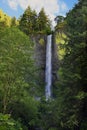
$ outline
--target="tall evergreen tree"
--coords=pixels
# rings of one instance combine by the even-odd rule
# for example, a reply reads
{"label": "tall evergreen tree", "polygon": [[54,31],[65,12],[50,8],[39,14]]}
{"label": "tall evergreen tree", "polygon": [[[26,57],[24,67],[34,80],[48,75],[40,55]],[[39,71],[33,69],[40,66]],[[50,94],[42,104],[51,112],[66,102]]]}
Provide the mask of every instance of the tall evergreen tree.
{"label": "tall evergreen tree", "polygon": [[29,5],[28,7],[25,11],[23,15],[21,17],[19,23],[19,28],[28,35],[30,34],[39,33],[50,33],[51,31],[51,23],[49,19],[44,10],[44,8],[42,8],[38,15],[38,17],[36,11],[31,9]]}
{"label": "tall evergreen tree", "polygon": [[12,17],[11,20],[11,26],[15,26],[15,28],[18,24],[18,20],[17,22],[16,17]]}
{"label": "tall evergreen tree", "polygon": [[31,9],[29,5],[28,7],[25,11],[23,15],[21,17],[19,23],[19,28],[28,35],[34,33],[36,31],[37,27],[36,28],[37,23],[36,25],[37,19],[37,15],[36,11]]}
{"label": "tall evergreen tree", "polygon": [[44,32],[44,33],[52,31],[51,30],[51,23],[49,19],[44,10],[44,9],[43,7],[39,13],[38,18],[38,29],[40,32]]}

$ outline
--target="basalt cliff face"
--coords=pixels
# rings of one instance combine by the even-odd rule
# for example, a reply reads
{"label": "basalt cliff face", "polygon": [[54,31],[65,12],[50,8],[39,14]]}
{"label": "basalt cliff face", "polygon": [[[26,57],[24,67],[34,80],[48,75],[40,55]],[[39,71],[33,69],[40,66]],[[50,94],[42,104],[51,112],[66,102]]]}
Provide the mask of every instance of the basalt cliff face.
{"label": "basalt cliff face", "polygon": [[54,85],[54,82],[58,80],[58,76],[57,72],[59,67],[58,54],[57,52],[58,50],[55,38],[55,33],[53,33],[52,38],[52,81]]}
{"label": "basalt cliff face", "polygon": [[38,70],[39,75],[42,82],[44,83],[45,79],[45,68],[46,54],[46,48],[47,36],[45,35],[39,35],[35,37],[34,36],[34,40],[33,38],[35,46],[34,47],[34,54],[35,64]]}

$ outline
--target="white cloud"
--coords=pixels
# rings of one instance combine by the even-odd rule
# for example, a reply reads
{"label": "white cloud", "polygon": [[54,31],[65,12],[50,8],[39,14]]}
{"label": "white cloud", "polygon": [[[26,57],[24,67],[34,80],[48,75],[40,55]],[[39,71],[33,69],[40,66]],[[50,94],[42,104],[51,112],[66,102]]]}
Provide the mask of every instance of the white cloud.
{"label": "white cloud", "polygon": [[8,0],[8,3],[11,8],[15,10],[17,10],[17,6],[18,4],[16,0]]}
{"label": "white cloud", "polygon": [[18,6],[22,7],[20,8],[24,10],[28,7],[28,4],[31,8],[36,10],[38,14],[39,10],[40,11],[43,6],[45,10],[45,11],[50,17],[53,22],[54,17],[55,19],[55,14],[59,14],[58,15],[62,13],[60,12],[64,12],[67,8],[66,2],[65,4],[63,1],[64,0],[8,0],[8,3],[11,8],[15,10],[19,7]]}
{"label": "white cloud", "polygon": [[63,2],[61,4],[61,10],[63,11],[68,9],[67,5]]}

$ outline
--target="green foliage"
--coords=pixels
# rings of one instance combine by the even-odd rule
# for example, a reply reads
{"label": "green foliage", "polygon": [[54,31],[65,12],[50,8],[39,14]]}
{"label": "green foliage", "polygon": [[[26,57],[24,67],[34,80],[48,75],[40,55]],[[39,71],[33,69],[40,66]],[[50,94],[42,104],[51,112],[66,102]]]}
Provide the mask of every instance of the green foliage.
{"label": "green foliage", "polygon": [[20,123],[19,122],[14,120],[14,119],[11,118],[9,114],[4,114],[0,113],[0,130],[23,130]]}
{"label": "green foliage", "polygon": [[[31,41],[28,36],[27,36],[22,32],[18,29],[14,27],[10,27],[12,28],[5,28],[2,30],[0,30],[0,72],[0,112],[5,113],[11,113],[12,117],[16,120],[20,120],[23,126],[22,126],[24,130],[27,130],[28,126],[30,128],[35,127],[38,113],[38,105],[37,101],[33,98],[35,95],[34,91],[36,91],[36,85],[35,80],[36,80],[34,76],[35,70],[34,62],[32,56],[33,58],[33,45],[35,45]],[[7,127],[3,128],[5,126],[2,126],[2,128],[3,130],[7,130]],[[13,126],[13,129],[11,126],[11,130],[12,130],[19,129],[14,127]]]}
{"label": "green foliage", "polygon": [[45,43],[44,39],[40,39],[39,42],[41,45],[44,45]]}
{"label": "green foliage", "polygon": [[12,18],[6,14],[0,9],[0,25],[3,29],[4,27],[17,26],[18,24],[18,22],[15,17]]}
{"label": "green foliage", "polygon": [[11,23],[11,17],[7,15],[0,9],[0,26],[4,27],[7,26],[9,27]]}
{"label": "green foliage", "polygon": [[37,21],[38,21],[38,31],[41,33],[47,34],[45,33],[49,34],[51,31],[51,24],[50,20],[49,20],[47,15],[46,14],[44,10],[44,9],[43,7],[39,13]]}
{"label": "green foliage", "polygon": [[31,34],[33,34],[37,29],[37,15],[36,11],[31,9],[29,5],[28,7],[25,11],[23,15],[21,17],[19,21],[19,28],[28,35]]}
{"label": "green foliage", "polygon": [[47,130],[57,130],[57,128],[50,128]]}
{"label": "green foliage", "polygon": [[11,26],[12,26],[16,27],[18,24],[18,22],[14,16],[11,20]]}
{"label": "green foliage", "polygon": [[62,60],[64,58],[65,52],[65,46],[67,43],[67,38],[65,34],[63,33],[57,32],[56,37],[56,43],[58,47],[58,56],[59,60]]}
{"label": "green foliage", "polygon": [[62,16],[57,16],[55,19],[56,23],[58,24],[63,22],[64,21],[64,17]]}
{"label": "green foliage", "polygon": [[23,15],[21,17],[19,21],[19,28],[28,35],[30,34],[31,35],[40,33],[41,34],[47,34],[51,32],[51,26],[50,28],[51,24],[50,20],[49,20],[47,15],[45,13],[44,9],[42,8],[38,15],[37,15],[36,11],[31,9],[29,5],[28,7],[25,11]]}
{"label": "green foliage", "polygon": [[26,90],[26,89],[29,90],[31,85],[31,81],[33,68],[33,61],[31,56],[32,54],[32,48],[33,44],[32,43],[26,35],[24,34],[19,30],[15,28],[7,28],[5,29],[0,31],[0,63],[1,61],[0,67],[0,71],[1,75],[0,76],[0,82],[1,98],[3,110],[3,112],[6,112],[8,105],[13,102],[21,99],[23,95],[24,96],[25,96],[27,91]]}
{"label": "green foliage", "polygon": [[57,24],[55,28],[56,31],[60,33],[62,33],[66,32],[65,27],[66,29],[67,23],[67,22],[63,16],[57,16],[55,19],[55,20]]}
{"label": "green foliage", "polygon": [[30,97],[29,96],[30,95],[25,95],[28,96],[23,98],[21,100],[16,102],[12,102],[9,107],[9,111],[13,112],[12,113],[12,115],[16,121],[18,118],[19,118],[24,126],[29,127],[35,127],[38,113],[38,103],[34,98]]}
{"label": "green foliage", "polygon": [[[86,108],[86,99],[87,95],[86,91],[87,79],[87,56],[86,58],[87,52],[87,40],[86,36],[87,30],[86,32],[87,21],[86,23],[87,11],[86,7],[87,5],[87,1],[85,0],[84,1],[80,0],[78,4],[70,11],[69,12],[64,20],[65,20],[67,24],[65,25],[64,30],[61,27],[63,33],[65,33],[67,38],[64,39],[62,38],[65,42],[59,49],[64,48],[64,55],[62,59],[60,59],[60,68],[58,72],[60,80],[59,78],[59,80],[55,85],[58,90],[56,90],[57,101],[56,104],[58,108],[57,114],[59,117],[58,121],[61,126],[62,127],[68,129],[76,130],[78,129],[86,129],[85,125],[84,124],[83,128],[80,126],[83,124],[83,120],[86,124],[86,119],[85,114],[87,113]],[[59,31],[61,34],[61,31],[59,27],[62,23],[63,22],[59,22],[56,29],[59,29],[57,30],[58,34],[57,34],[59,37]],[[57,87],[58,85],[58,89]]]}

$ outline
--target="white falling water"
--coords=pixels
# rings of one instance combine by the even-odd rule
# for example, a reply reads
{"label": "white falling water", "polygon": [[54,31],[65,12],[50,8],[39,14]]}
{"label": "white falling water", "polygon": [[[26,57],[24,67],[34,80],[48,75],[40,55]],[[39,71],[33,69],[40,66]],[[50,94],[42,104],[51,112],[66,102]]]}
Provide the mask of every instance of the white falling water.
{"label": "white falling water", "polygon": [[46,99],[47,101],[50,97],[51,99],[51,91],[52,77],[52,65],[51,61],[52,53],[51,54],[52,48],[52,35],[48,35],[47,38],[46,52],[46,73],[45,71],[46,76],[45,74],[46,80],[45,78],[46,83],[45,92]]}

